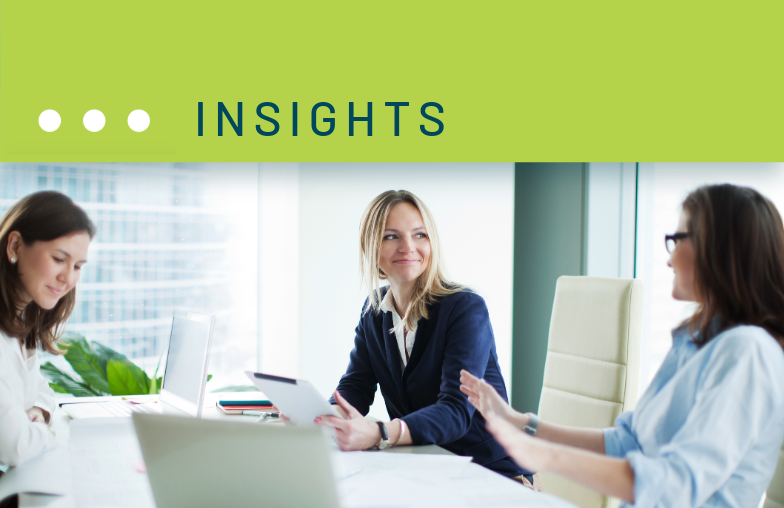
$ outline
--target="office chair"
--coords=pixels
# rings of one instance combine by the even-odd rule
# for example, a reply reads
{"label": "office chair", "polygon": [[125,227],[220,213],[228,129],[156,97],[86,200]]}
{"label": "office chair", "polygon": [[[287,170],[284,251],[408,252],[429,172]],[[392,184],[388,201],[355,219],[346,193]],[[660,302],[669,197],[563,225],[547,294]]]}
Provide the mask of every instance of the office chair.
{"label": "office chair", "polygon": [[762,508],[784,508],[784,445],[779,453],[779,457],[776,469],[766,493],[766,498]]}
{"label": "office chair", "polygon": [[[561,276],[557,282],[550,327],[543,386],[538,413],[543,420],[563,425],[598,428],[610,427],[621,412],[634,409],[637,399],[640,356],[640,343],[643,301],[643,283],[638,280],[607,278]],[[562,498],[584,508],[606,508],[618,505],[618,501],[593,492],[558,476],[540,473],[545,492]]]}

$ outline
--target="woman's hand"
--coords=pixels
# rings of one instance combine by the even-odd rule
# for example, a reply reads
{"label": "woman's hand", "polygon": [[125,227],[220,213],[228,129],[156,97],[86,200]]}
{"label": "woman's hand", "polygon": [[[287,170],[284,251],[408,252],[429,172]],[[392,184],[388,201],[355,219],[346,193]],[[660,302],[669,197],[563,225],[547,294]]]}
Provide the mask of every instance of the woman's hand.
{"label": "woman's hand", "polygon": [[340,395],[338,391],[334,391],[334,397],[340,412],[346,414],[346,419],[330,416],[319,417],[313,422],[319,425],[325,425],[336,428],[336,441],[342,451],[364,450],[374,446],[381,438],[379,429],[377,424],[367,419],[363,416]]}
{"label": "woman's hand", "polygon": [[492,413],[507,421],[521,429],[527,423],[528,419],[527,415],[515,411],[498,393],[495,388],[483,379],[480,379],[465,370],[461,370],[460,380],[461,382],[460,391],[467,395],[469,401],[482,415],[485,419],[489,419]]}
{"label": "woman's hand", "polygon": [[486,428],[503,447],[512,459],[524,469],[541,472],[548,469],[548,458],[553,445],[533,438],[508,421],[493,412],[486,419],[487,423]]}
{"label": "woman's hand", "polygon": [[56,433],[52,428],[47,425],[45,417],[41,408],[37,407],[34,407],[26,411],[27,415],[30,421],[34,423],[43,423],[50,432],[54,435],[56,435]]}
{"label": "woman's hand", "polygon": [[332,405],[344,419],[348,419],[348,415],[346,411],[339,405],[338,404],[334,404]]}
{"label": "woman's hand", "polygon": [[30,409],[26,410],[27,416],[31,422],[35,422],[46,423],[46,420],[43,414],[43,410],[38,407],[33,407]]}

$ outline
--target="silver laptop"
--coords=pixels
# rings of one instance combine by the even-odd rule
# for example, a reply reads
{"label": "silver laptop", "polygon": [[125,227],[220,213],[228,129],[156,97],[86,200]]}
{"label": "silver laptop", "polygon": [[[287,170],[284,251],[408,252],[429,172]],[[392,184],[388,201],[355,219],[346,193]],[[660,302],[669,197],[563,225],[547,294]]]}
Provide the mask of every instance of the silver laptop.
{"label": "silver laptop", "polygon": [[327,440],[317,427],[288,427],[280,425],[255,425],[251,423],[220,420],[201,420],[159,415],[133,414],[133,421],[157,508],[192,506],[249,506],[338,508],[338,501],[330,460]]}
{"label": "silver laptop", "polygon": [[93,401],[64,401],[60,404],[63,410],[73,418],[130,416],[135,413],[167,413],[200,417],[203,405],[206,388],[207,371],[214,326],[214,316],[200,313],[175,309],[159,401],[140,404],[132,401],[108,400],[97,398]]}

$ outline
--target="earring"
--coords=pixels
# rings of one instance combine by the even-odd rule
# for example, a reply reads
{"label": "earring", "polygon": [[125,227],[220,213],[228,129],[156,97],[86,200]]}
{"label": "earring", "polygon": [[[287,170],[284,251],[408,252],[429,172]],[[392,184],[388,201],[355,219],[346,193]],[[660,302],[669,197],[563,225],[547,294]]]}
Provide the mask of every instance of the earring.
{"label": "earring", "polygon": [[14,264],[16,264],[17,260],[16,257],[12,257],[11,259],[11,263]]}

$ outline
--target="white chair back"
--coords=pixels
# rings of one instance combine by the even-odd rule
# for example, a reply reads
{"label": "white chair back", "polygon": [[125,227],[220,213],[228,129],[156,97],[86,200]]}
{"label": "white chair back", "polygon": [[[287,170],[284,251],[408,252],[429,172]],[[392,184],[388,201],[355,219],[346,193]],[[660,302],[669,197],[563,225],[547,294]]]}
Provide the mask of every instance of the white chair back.
{"label": "white chair back", "polygon": [[784,508],[784,444],[780,451],[777,466],[769,486],[766,493],[766,498],[762,508]]}
{"label": "white chair back", "polygon": [[[620,412],[635,409],[639,377],[640,343],[643,303],[643,283],[638,280],[607,278],[562,276],[557,282],[550,327],[548,348],[539,413],[543,420],[564,425],[597,428],[611,427]],[[555,475],[541,474],[544,490],[584,508],[606,508],[617,504],[617,500],[612,500]]]}

